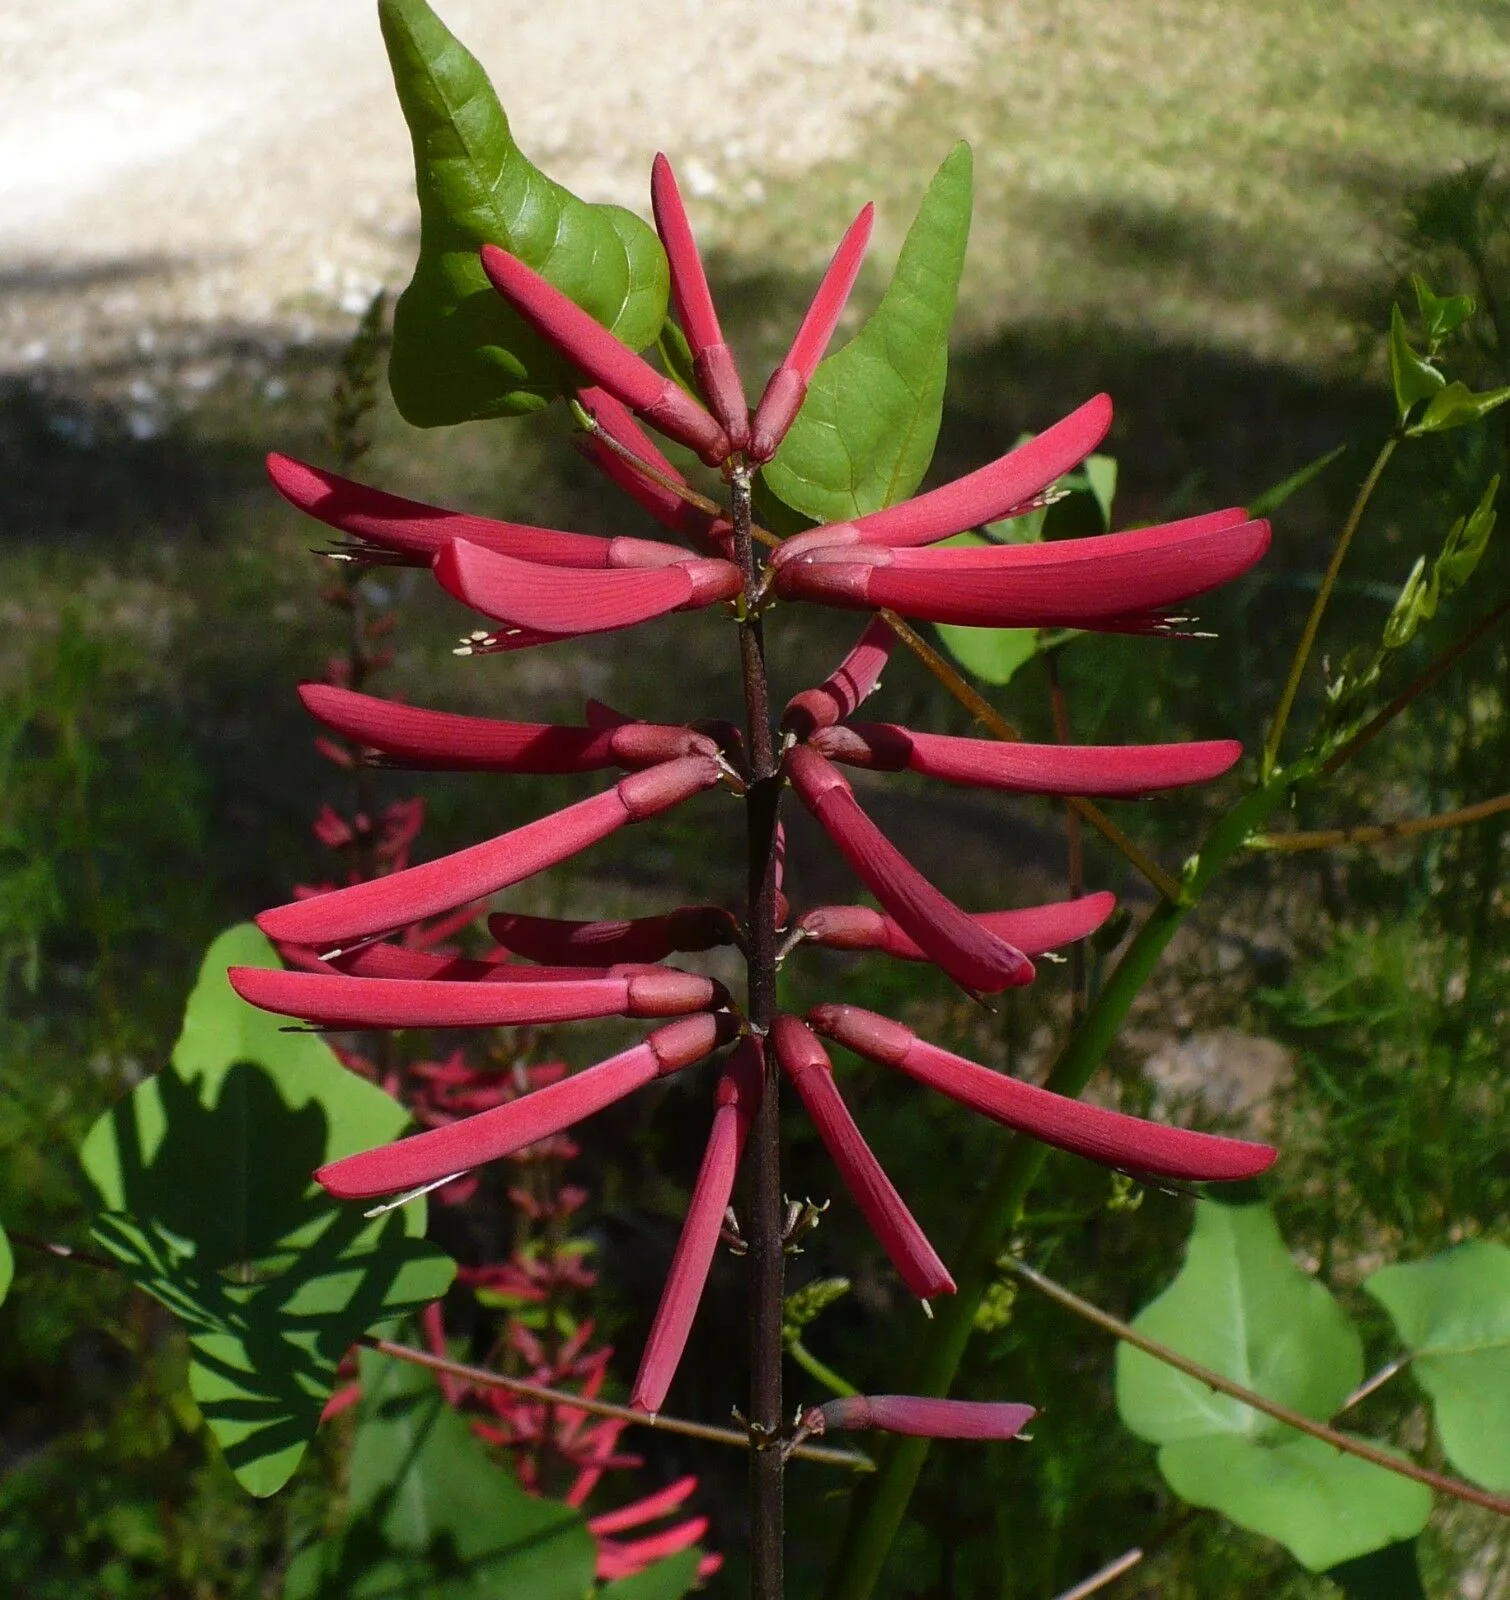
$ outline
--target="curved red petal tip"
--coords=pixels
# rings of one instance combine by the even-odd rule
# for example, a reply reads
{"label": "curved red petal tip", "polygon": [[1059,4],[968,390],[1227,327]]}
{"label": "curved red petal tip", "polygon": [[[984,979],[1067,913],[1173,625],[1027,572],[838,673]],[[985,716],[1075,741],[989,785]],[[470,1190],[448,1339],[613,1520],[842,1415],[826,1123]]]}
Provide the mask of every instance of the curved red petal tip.
{"label": "curved red petal tip", "polygon": [[[612,541],[589,535],[519,524],[449,510],[382,491],[274,452],[265,459],[268,476],[280,495],[298,509],[332,527],[388,551],[408,565],[426,566],[448,541],[457,537],[502,554],[574,568],[599,568],[611,565]],[[673,560],[684,554],[670,545],[655,546]]]}
{"label": "curved red petal tip", "polygon": [[782,1068],[791,1079],[846,1186],[910,1292],[922,1299],[956,1292],[953,1279],[863,1137],[834,1081],[828,1056],[811,1031],[795,1017],[777,1015],[771,1025],[771,1042]]}
{"label": "curved red petal tip", "polygon": [[1068,1098],[1006,1076],[934,1046],[892,1021],[854,1006],[828,1005],[814,1008],[807,1018],[815,1030],[882,1064],[891,1065],[962,1104],[1039,1141],[1106,1166],[1136,1174],[1195,1182],[1222,1182],[1253,1178],[1267,1170],[1278,1156],[1272,1147],[1254,1142],[1174,1128]]}
{"label": "curved red petal tip", "polygon": [[749,455],[759,465],[772,458],[801,408],[808,385],[826,349],[856,280],[873,227],[874,205],[867,203],[845,234],[796,333],[790,350],[772,375],[758,405],[750,427]]}
{"label": "curved red petal tip", "polygon": [[929,958],[965,988],[978,993],[992,993],[1031,982],[1035,972],[1031,963],[1019,952],[974,921],[919,873],[863,812],[847,782],[827,760],[809,747],[799,745],[788,752],[783,766],[804,806],[811,812],[868,889]]}
{"label": "curved red petal tip", "polygon": [[694,1186],[683,1227],[632,1391],[630,1405],[652,1414],[660,1410],[681,1359],[712,1264],[744,1144],[763,1094],[764,1064],[759,1042],[748,1037],[734,1053],[719,1086],[718,1102],[705,1152]]}
{"label": "curved red petal tip", "polygon": [[981,1440],[1007,1440],[1016,1438],[1037,1413],[1034,1407],[1019,1403],[961,1401],[919,1396],[883,1395],[843,1397],[805,1412],[801,1423],[811,1432],[875,1429],[921,1437]]}
{"label": "curved red petal tip", "polygon": [[960,784],[1031,794],[1132,798],[1158,790],[1207,782],[1229,770],[1241,756],[1243,746],[1231,740],[1140,746],[1047,745],[921,733],[893,724],[850,723],[817,732],[811,744],[834,761],[882,770],[906,770]]}
{"label": "curved red petal tip", "polygon": [[315,1173],[316,1181],[336,1199],[361,1200],[405,1192],[515,1152],[583,1120],[660,1076],[700,1061],[729,1036],[728,1020],[703,1014],[657,1029],[644,1042],[611,1058],[492,1110],[327,1164]]}
{"label": "curved red petal tip", "polygon": [[690,447],[709,465],[719,465],[730,453],[729,437],[717,421],[668,378],[658,372],[564,294],[514,256],[490,243],[481,247],[482,268],[497,290],[529,324],[586,374],[592,382],[607,391],[668,436]]}
{"label": "curved red petal tip", "polygon": [[515,626],[560,636],[618,630],[679,609],[708,605],[737,594],[744,583],[738,567],[718,559],[689,557],[672,566],[582,573],[512,559],[454,540],[434,560],[436,579],[455,598],[494,619]]}
{"label": "curved red petal tip", "polygon": [[897,641],[897,634],[882,618],[876,617],[868,623],[855,645],[824,683],[795,695],[783,711],[781,728],[806,741],[820,729],[829,727],[849,716],[880,686],[881,674]]}
{"label": "curved red petal tip", "polygon": [[787,540],[772,559],[781,567],[816,549],[858,545],[898,548],[927,545],[1021,510],[1096,449],[1111,425],[1113,410],[1109,395],[1099,394],[1022,445],[976,471],[896,505],[849,521],[817,527]]}
{"label": "curved red petal tip", "polygon": [[776,594],[851,609],[891,608],[917,619],[966,626],[1007,627],[1072,627],[1109,630],[1157,631],[1164,623],[1161,612],[1240,576],[1257,562],[1269,545],[1269,525],[1233,510],[1132,532],[1040,544],[920,550],[864,547],[816,551],[776,568]]}

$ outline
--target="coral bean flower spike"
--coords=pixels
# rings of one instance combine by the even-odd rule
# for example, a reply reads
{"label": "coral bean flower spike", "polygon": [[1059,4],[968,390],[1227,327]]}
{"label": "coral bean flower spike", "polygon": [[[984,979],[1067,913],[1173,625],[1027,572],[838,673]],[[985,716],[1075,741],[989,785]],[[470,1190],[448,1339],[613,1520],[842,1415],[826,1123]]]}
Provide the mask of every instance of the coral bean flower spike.
{"label": "coral bean flower spike", "polygon": [[[872,1152],[836,1081],[825,1040],[939,1092],[1011,1130],[1119,1170],[1193,1182],[1252,1178],[1275,1159],[1269,1146],[1159,1125],[1049,1093],[934,1046],[900,1023],[850,1005],[817,1004],[804,1019],[774,1013],[774,965],[808,946],[934,965],[977,997],[1034,981],[1034,958],[1095,932],[1114,910],[1105,891],[1043,906],[967,910],[935,887],[873,821],[860,797],[895,773],[1016,794],[1120,799],[1219,779],[1241,754],[1233,740],[1135,746],[1040,745],[937,734],[860,718],[899,638],[885,617],[871,616],[834,672],[789,700],[775,729],[750,683],[752,623],[780,600],[970,626],[1169,632],[1187,620],[1169,610],[1246,572],[1268,547],[1268,525],[1234,508],[1132,531],[1036,544],[942,545],[952,535],[1033,509],[1104,440],[1112,402],[1099,394],[999,459],[900,503],[778,540],[748,523],[745,490],[794,423],[858,274],[874,217],[867,205],[845,234],[791,345],[750,413],[670,164],[657,156],[651,197],[699,398],[650,364],[504,247],[485,245],[481,263],[492,285],[583,377],[576,395],[583,453],[669,538],[603,537],[441,509],[275,454],[267,466],[278,493],[347,541],[330,554],[352,562],[428,568],[443,589],[495,626],[472,633],[457,654],[484,657],[637,626],[683,611],[739,616],[750,723],[744,735],[683,702],[671,722],[641,720],[590,702],[580,726],[509,720],[395,704],[338,684],[304,684],[299,695],[351,764],[537,777],[608,772],[617,780],[587,798],[438,859],[409,864],[410,828],[370,877],[265,911],[257,921],[300,970],[236,969],[231,982],[252,1004],[329,1029],[515,1028],[624,1016],[656,1024],[640,1041],[574,1073],[553,1068],[512,1098],[434,1085],[423,1131],[324,1166],[316,1177],[332,1196],[361,1203],[416,1194],[552,1138],[637,1090],[715,1057],[706,1145],[631,1400],[649,1414],[663,1406],[690,1334],[751,1127],[769,1128],[781,1079],[796,1092],[848,1192],[909,1292],[923,1300],[954,1292],[954,1279]],[[811,816],[877,904],[788,906],[781,822],[765,812],[755,905],[664,905],[627,920],[564,920],[486,903],[631,825],[653,820],[719,785],[747,801],[751,819],[785,789]],[[927,1436],[1012,1438],[1032,1409],[875,1395],[833,1402],[804,1414],[806,1431],[875,1426]],[[661,964],[677,953],[732,950],[765,975],[740,997],[709,977]],[[733,483],[740,519],[697,491],[644,429],[682,445]],[[455,934],[486,906],[496,947],[464,955],[418,947]],[[633,1570],[644,1541],[616,1548],[617,1570]]]}

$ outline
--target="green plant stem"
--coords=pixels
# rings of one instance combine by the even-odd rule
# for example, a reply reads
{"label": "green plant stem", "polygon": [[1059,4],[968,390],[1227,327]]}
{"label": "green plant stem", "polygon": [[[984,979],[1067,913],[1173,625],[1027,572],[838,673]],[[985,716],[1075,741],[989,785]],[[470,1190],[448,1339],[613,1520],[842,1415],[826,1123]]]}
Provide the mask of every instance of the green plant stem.
{"label": "green plant stem", "polygon": [[[1282,778],[1249,793],[1216,823],[1200,853],[1189,864],[1177,898],[1162,901],[1144,921],[1055,1062],[1044,1086],[1052,1092],[1077,1098],[1099,1065],[1141,989],[1208,885],[1289,793],[1289,783]],[[937,1303],[934,1320],[920,1337],[907,1370],[911,1393],[941,1397],[948,1392],[970,1338],[977,1308],[997,1273],[995,1265],[1047,1156],[1048,1148],[1020,1135],[1012,1135],[974,1211],[952,1266],[958,1293]],[[926,1457],[928,1440],[896,1437],[882,1449],[878,1473],[855,1493],[840,1550],[826,1593],[828,1600],[866,1600],[872,1593]]]}
{"label": "green plant stem", "polygon": [[[747,1430],[719,1427],[660,1414],[652,1415],[632,1408],[545,1387],[483,1368],[436,1356],[424,1350],[370,1335],[357,1341],[365,1348],[439,1373],[477,1387],[502,1389],[546,1404],[555,1404],[592,1415],[746,1450],[751,1442]],[[792,1456],[860,1472],[874,1471],[873,1461],[859,1452],[802,1444],[789,1451]]]}
{"label": "green plant stem", "polygon": [[1320,769],[1319,777],[1329,777],[1362,749],[1423,693],[1432,686],[1483,637],[1510,614],[1510,599],[1505,599],[1413,680],[1329,758]]}
{"label": "green plant stem", "polygon": [[788,1353],[797,1365],[817,1381],[841,1397],[851,1397],[860,1392],[824,1363],[809,1350],[799,1337],[789,1341],[786,1347]]}
{"label": "green plant stem", "polygon": [[1325,611],[1350,545],[1375,490],[1400,441],[1399,434],[1392,434],[1383,444],[1356,497],[1338,539],[1302,632],[1268,735],[1261,764],[1261,777],[1266,784],[1274,773],[1281,741]]}
{"label": "green plant stem", "polygon": [[1345,1434],[1270,1399],[1144,1335],[1020,1261],[1005,1257],[999,1265],[1078,1317],[1211,1388],[1338,1450],[1459,1500],[1510,1517],[1510,1500],[1415,1464],[1360,1439]]}
{"label": "green plant stem", "polygon": [[1383,843],[1461,827],[1494,817],[1510,809],[1510,792],[1450,812],[1387,823],[1363,825],[1348,828],[1256,835],[1247,842],[1250,849],[1269,852],[1292,853],[1350,845]]}

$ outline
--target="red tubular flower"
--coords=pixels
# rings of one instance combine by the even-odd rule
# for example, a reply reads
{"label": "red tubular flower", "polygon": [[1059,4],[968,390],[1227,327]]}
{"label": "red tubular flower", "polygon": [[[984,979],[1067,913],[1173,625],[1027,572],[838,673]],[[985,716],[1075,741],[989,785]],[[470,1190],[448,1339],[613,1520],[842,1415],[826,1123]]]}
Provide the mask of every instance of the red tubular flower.
{"label": "red tubular flower", "polygon": [[1034,1407],[1017,1403],[960,1401],[928,1397],[888,1395],[842,1397],[803,1412],[800,1427],[812,1435],[829,1431],[875,1429],[921,1437],[981,1440],[1007,1440],[1015,1438],[1037,1413]]}
{"label": "red tubular flower", "polygon": [[459,538],[499,554],[569,568],[628,568],[670,564],[687,558],[687,552],[673,545],[623,537],[610,539],[519,524],[454,512],[372,488],[274,452],[267,457],[266,468],[274,487],[290,504],[332,527],[365,542],[394,564],[427,566],[449,541]]}
{"label": "red tubular flower", "polygon": [[898,637],[885,621],[878,617],[868,624],[854,647],[824,683],[795,695],[783,711],[781,728],[802,740],[849,717],[879,685],[881,674]]}
{"label": "red tubular flower", "polygon": [[1116,1169],[1188,1181],[1231,1181],[1256,1177],[1271,1166],[1278,1153],[1268,1145],[1173,1128],[1067,1098],[998,1073],[924,1042],[910,1029],[874,1013],[848,1005],[820,1005],[806,1019],[816,1031],[881,1064],[894,1066],[964,1105],[1044,1143]]}
{"label": "red tubular flower", "polygon": [[729,1015],[701,1014],[679,1020],[653,1032],[641,1044],[573,1075],[480,1115],[416,1134],[392,1144],[328,1164],[315,1173],[316,1180],[337,1199],[368,1199],[415,1189],[520,1150],[603,1109],[656,1079],[694,1065],[731,1037],[735,1026]]}
{"label": "red tubular flower", "polygon": [[608,729],[512,722],[422,709],[322,683],[304,683],[298,690],[306,709],[329,728],[387,758],[389,764],[429,770],[560,774],[614,767],[636,769],[691,755],[718,756],[717,741],[690,728],[634,722]]}
{"label": "red tubular flower", "polygon": [[847,609],[889,608],[931,622],[983,627],[1056,627],[1155,632],[1165,625],[1164,610],[1227,582],[1251,568],[1269,546],[1269,526],[1236,509],[1135,531],[1039,544],[917,550],[865,546],[813,550],[776,567],[775,592],[784,598],[813,600]]}
{"label": "red tubular flower", "polygon": [[729,438],[723,427],[672,380],[663,376],[572,301],[517,258],[492,244],[482,246],[481,263],[492,284],[520,315],[599,386],[667,435],[694,450],[708,465],[718,465],[732,453]]}
{"label": "red tubular flower", "polygon": [[1028,509],[1040,494],[1094,451],[1110,427],[1113,413],[1110,397],[1101,393],[1019,447],[970,474],[898,504],[845,522],[823,525],[789,539],[772,559],[778,568],[820,549],[861,546],[894,548],[930,544],[978,526]]}
{"label": "red tubular flower", "polygon": [[307,945],[330,944],[380,934],[488,895],[567,859],[626,824],[658,814],[718,782],[721,770],[711,757],[689,756],[631,775],[603,793],[484,843],[427,863],[262,913],[256,921],[270,939]]}
{"label": "red tubular flower", "polygon": [[755,463],[763,464],[772,457],[799,412],[814,373],[825,352],[858,275],[873,226],[874,205],[867,203],[845,234],[819,286],[787,354],[769,380],[751,424],[748,454]]}
{"label": "red tubular flower", "polygon": [[634,570],[587,572],[521,561],[457,539],[445,546],[435,559],[434,575],[447,592],[488,617],[534,632],[565,636],[619,630],[677,610],[698,608],[737,596],[744,582],[738,566],[716,558],[684,557],[679,563]]}
{"label": "red tubular flower", "polygon": [[679,321],[693,355],[696,380],[714,418],[722,426],[732,450],[744,450],[750,439],[750,420],[740,377],[731,350],[723,337],[702,264],[670,162],[658,153],[652,166],[651,195],[656,226],[667,255],[672,293]]}
{"label": "red tubular flower", "polygon": [[732,914],[720,906],[683,907],[661,916],[617,921],[568,921],[504,912],[489,918],[489,932],[506,948],[529,959],[570,965],[608,961],[657,962],[674,953],[699,952],[736,942],[737,928]]}
{"label": "red tubular flower", "polygon": [[778,1061],[793,1083],[838,1170],[879,1243],[883,1246],[909,1290],[922,1299],[956,1292],[953,1279],[865,1141],[835,1085],[830,1060],[812,1032],[796,1018],[780,1014],[773,1019],[770,1036]]}
{"label": "red tubular flower", "polygon": [[713,1261],[744,1145],[763,1094],[765,1063],[759,1041],[747,1037],[732,1055],[717,1088],[717,1109],[675,1252],[631,1394],[630,1405],[653,1415],[661,1409],[684,1350]]}
{"label": "red tubular flower", "polygon": [[[1027,956],[1039,955],[1087,936],[1104,922],[1115,907],[1115,895],[1101,891],[1063,903],[1025,909],[975,914],[972,919]],[[877,951],[902,959],[917,961],[930,959],[920,947],[904,933],[895,920],[866,906],[820,906],[801,914],[794,926],[803,938],[822,947],[850,951]]]}
{"label": "red tubular flower", "polygon": [[432,1027],[470,1028],[549,1023],[619,1015],[639,1018],[680,1016],[716,1005],[720,989],[710,979],[668,968],[644,967],[609,976],[538,982],[447,982],[430,979],[355,977],[260,968],[229,968],[231,986],[249,1003],[280,1014],[302,1018],[321,1026],[345,1029]]}
{"label": "red tubular flower", "polygon": [[885,771],[907,770],[956,783],[1020,793],[1131,798],[1156,790],[1207,782],[1229,770],[1242,755],[1241,744],[1231,740],[1140,746],[1044,745],[919,733],[894,724],[849,723],[820,730],[811,738],[811,746],[832,760],[857,767]]}
{"label": "red tubular flower", "polygon": [[[711,514],[639,470],[601,439],[588,435],[577,440],[583,454],[613,482],[665,526],[696,543],[727,552],[731,544],[729,520]],[[635,421],[629,409],[604,390],[594,387],[579,391],[576,401],[590,414],[602,432],[630,454],[673,483],[685,485],[686,480]]]}
{"label": "red tubular flower", "polygon": [[964,913],[914,869],[860,808],[849,785],[825,758],[808,747],[798,746],[788,752],[783,765],[798,796],[828,834],[859,877],[900,926],[931,959],[965,988],[987,994],[1031,982],[1035,971],[1026,957]]}

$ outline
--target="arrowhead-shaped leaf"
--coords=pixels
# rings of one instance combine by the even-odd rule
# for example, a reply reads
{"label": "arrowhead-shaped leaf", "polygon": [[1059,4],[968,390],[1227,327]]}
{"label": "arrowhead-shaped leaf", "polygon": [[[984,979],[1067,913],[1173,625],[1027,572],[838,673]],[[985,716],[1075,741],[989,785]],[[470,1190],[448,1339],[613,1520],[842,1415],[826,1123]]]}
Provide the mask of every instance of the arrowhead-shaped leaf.
{"label": "arrowhead-shaped leaf", "polygon": [[1453,1466],[1468,1477],[1496,1491],[1510,1490],[1510,1247],[1476,1239],[1424,1261],[1385,1267],[1372,1274],[1362,1285],[1388,1312],[1402,1341],[1414,1355],[1410,1370],[1432,1399],[1442,1447]]}
{"label": "arrowhead-shaped leaf", "polygon": [[244,924],[218,937],[206,956],[171,1063],[98,1120],[80,1149],[81,1162],[103,1208],[93,1235],[130,1277],[184,1319],[190,1336],[190,1390],[239,1481],[253,1494],[270,1495],[287,1480],[312,1436],[344,1353],[359,1334],[418,1308],[446,1291],[455,1265],[424,1241],[425,1210],[418,1202],[373,1221],[328,1199],[310,1179],[316,1166],[395,1138],[408,1124],[405,1111],[381,1091],[345,1070],[318,1036],[281,1031],[280,1021],[237,998],[224,977],[227,965],[278,965],[272,948],[256,928]]}
{"label": "arrowhead-shaped leaf", "polygon": [[1392,309],[1389,351],[1392,380],[1398,418],[1401,423],[1417,403],[1434,395],[1443,389],[1446,380],[1438,369],[1416,354],[1410,344],[1403,315],[1397,303]]}
{"label": "arrowhead-shaped leaf", "polygon": [[930,463],[939,430],[947,370],[948,340],[971,219],[972,161],[969,145],[959,143],[935,174],[905,240],[887,293],[854,339],[818,365],[800,414],[761,479],[782,503],[818,522],[840,521],[897,503],[915,492]]}
{"label": "arrowhead-shaped leaf", "polygon": [[421,220],[420,252],[413,278],[395,307],[389,381],[400,413],[415,426],[434,426],[533,411],[579,386],[580,376],[512,311],[487,281],[478,251],[488,241],[512,252],[638,351],[655,340],[665,318],[670,283],[664,253],[652,228],[622,207],[586,204],[547,177],[519,152],[498,97],[482,68],[423,0],[380,0],[379,16],[401,105],[413,139]]}
{"label": "arrowhead-shaped leaf", "polygon": [[1478,393],[1471,392],[1463,383],[1455,381],[1434,395],[1418,422],[1406,431],[1413,437],[1446,431],[1474,423],[1510,399],[1510,386]]}
{"label": "arrowhead-shaped leaf", "polygon": [[[1159,1467],[1173,1490],[1190,1503],[1217,1509],[1242,1526],[1277,1539],[1314,1572],[1418,1533],[1430,1512],[1431,1496],[1423,1487],[1308,1438],[1125,1344],[1117,1354],[1117,1399],[1123,1420],[1134,1432],[1160,1446]],[[1300,1272],[1283,1244],[1271,1212],[1264,1206],[1233,1207],[1201,1201],[1185,1265],[1170,1287],[1134,1320],[1138,1331],[1304,1415],[1323,1420],[1338,1409],[1363,1376],[1359,1335],[1324,1286]]]}
{"label": "arrowhead-shaped leaf", "polygon": [[421,1368],[364,1351],[361,1357],[362,1400],[351,1464],[346,1524],[335,1537],[299,1552],[287,1574],[283,1600],[488,1600],[517,1596],[535,1600],[580,1600],[592,1590],[595,1544],[576,1509],[526,1494],[509,1473],[494,1465],[462,1416],[445,1403],[432,1376]]}

